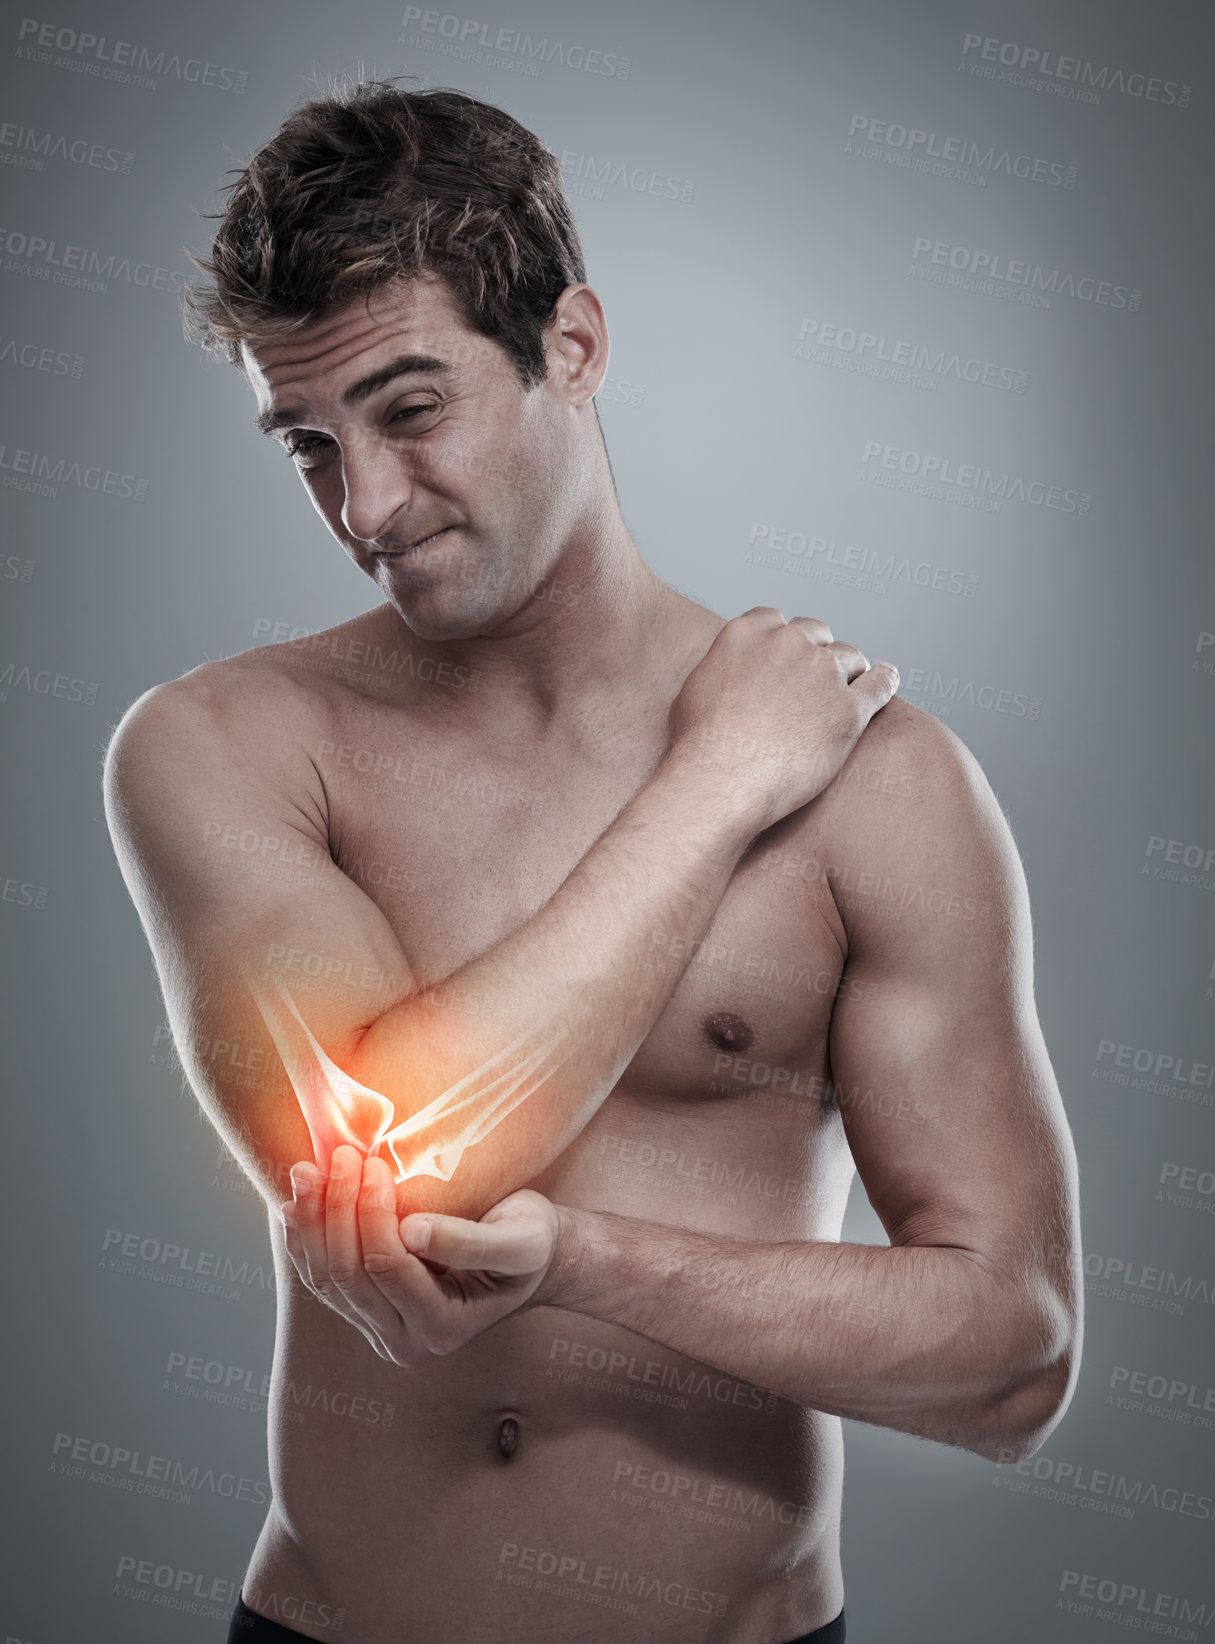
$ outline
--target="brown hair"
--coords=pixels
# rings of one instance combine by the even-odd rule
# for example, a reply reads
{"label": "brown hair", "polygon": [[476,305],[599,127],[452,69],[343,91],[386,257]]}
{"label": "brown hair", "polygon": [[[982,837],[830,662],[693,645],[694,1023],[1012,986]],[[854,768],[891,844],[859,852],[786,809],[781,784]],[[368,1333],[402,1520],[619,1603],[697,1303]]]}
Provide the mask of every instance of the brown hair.
{"label": "brown hair", "polygon": [[231,185],[209,259],[192,258],[212,283],[188,288],[185,297],[186,334],[231,363],[240,365],[240,340],[297,327],[396,278],[436,273],[447,281],[466,326],[498,343],[512,360],[525,388],[546,377],[542,333],[563,288],[586,280],[581,246],[556,157],[533,134],[502,110],[453,88],[403,92],[390,80],[335,86],[327,96],[301,104]]}

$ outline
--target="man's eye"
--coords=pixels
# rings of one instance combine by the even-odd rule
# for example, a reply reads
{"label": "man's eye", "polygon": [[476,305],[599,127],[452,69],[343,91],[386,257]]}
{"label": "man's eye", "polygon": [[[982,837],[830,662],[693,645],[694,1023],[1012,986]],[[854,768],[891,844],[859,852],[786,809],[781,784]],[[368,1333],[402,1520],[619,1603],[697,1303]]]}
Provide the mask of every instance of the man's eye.
{"label": "man's eye", "polygon": [[394,414],[391,421],[397,421],[402,419],[411,420],[419,416],[434,412],[439,408],[434,403],[424,403],[403,407]]}
{"label": "man's eye", "polygon": [[327,447],[332,442],[320,437],[304,437],[286,447],[287,455],[292,458],[313,456],[317,454],[319,448]]}
{"label": "man's eye", "polygon": [[[330,439],[320,436],[304,436],[286,446],[287,455],[293,459],[303,459],[306,463],[309,458],[317,459],[327,453],[334,445]],[[399,408],[390,418],[390,422],[409,421],[435,413],[439,408],[437,404],[428,402]]]}

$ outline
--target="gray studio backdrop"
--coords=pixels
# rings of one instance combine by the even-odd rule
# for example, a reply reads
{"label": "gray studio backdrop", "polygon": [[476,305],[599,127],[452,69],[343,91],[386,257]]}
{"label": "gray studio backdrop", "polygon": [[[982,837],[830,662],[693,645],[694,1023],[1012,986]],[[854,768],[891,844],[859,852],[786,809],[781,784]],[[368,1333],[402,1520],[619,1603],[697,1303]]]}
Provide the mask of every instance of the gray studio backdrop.
{"label": "gray studio backdrop", "polygon": [[[560,155],[615,344],[600,406],[628,524],[663,577],[729,615],[761,602],[826,618],[837,634],[901,665],[904,696],[947,722],[978,755],[1012,823],[1034,897],[1039,1008],[1081,1157],[1088,1320],[1083,1377],[1070,1413],[1037,1458],[1017,1469],[850,1423],[844,1530],[849,1636],[862,1644],[1215,1636],[1213,991],[1215,856],[1208,732],[1215,699],[1215,600],[1210,573],[1212,24],[1208,5],[1097,0],[842,0],[722,5],[470,0],[459,14],[381,0],[67,4],[3,17],[0,469],[5,610],[0,699],[10,796],[0,863],[6,936],[6,1467],[0,1637],[27,1644],[218,1639],[268,1499],[263,1410],[275,1308],[263,1212],[180,1083],[145,942],[111,857],[97,781],[106,734],[136,694],[205,660],[344,620],[377,600],[319,525],[289,464],[253,435],[248,389],[181,341],[177,295],[222,180],[324,74],[405,74],[466,89],[515,113]],[[844,1237],[881,1243],[880,1225],[855,1190]],[[158,1500],[140,1487],[163,1472],[181,1486]]]}

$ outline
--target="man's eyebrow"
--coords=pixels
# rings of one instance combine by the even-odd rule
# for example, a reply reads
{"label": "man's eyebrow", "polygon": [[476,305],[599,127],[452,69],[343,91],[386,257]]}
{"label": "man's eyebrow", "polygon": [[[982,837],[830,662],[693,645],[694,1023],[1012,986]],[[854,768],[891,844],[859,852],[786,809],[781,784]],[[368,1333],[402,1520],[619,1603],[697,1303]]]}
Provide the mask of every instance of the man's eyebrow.
{"label": "man's eyebrow", "polygon": [[[449,374],[454,369],[450,363],[436,357],[422,354],[409,354],[400,357],[346,389],[342,397],[343,404],[350,406],[358,405],[401,376],[416,374]],[[309,420],[309,412],[295,408],[285,408],[277,410],[268,410],[257,417],[256,425],[260,432],[270,435],[282,428],[298,424],[306,424]]]}

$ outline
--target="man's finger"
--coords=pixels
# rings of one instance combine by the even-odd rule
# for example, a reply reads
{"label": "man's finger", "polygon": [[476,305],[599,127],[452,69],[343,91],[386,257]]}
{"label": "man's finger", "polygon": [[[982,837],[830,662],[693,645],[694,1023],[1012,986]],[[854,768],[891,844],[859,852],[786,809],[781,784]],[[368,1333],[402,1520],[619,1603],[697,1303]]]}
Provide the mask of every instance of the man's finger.
{"label": "man's finger", "polygon": [[847,680],[851,682],[870,669],[870,662],[856,647],[844,642],[834,641],[822,647],[835,655],[843,669]]}
{"label": "man's finger", "polygon": [[785,625],[785,619],[782,613],[776,608],[763,606],[756,606],[741,614],[744,617],[752,621],[758,626],[765,628],[775,628]]}
{"label": "man's finger", "polygon": [[361,1183],[363,1158],[356,1148],[348,1144],[335,1148],[330,1163],[330,1173],[325,1193],[325,1238],[329,1278],[348,1296],[357,1291],[362,1272],[362,1257],[356,1213]]}
{"label": "man's finger", "polygon": [[290,1173],[294,1199],[294,1219],[303,1267],[301,1275],[310,1288],[334,1305],[334,1299],[324,1293],[329,1286],[327,1254],[325,1240],[325,1202],[324,1177],[315,1166],[301,1162],[292,1166]]}
{"label": "man's finger", "polygon": [[797,616],[791,619],[788,625],[801,629],[813,643],[823,645],[834,644],[832,631],[827,624],[818,618]]}
{"label": "man's finger", "polygon": [[450,1323],[453,1301],[444,1288],[444,1281],[429,1268],[426,1262],[404,1248],[398,1223],[382,1238],[374,1231],[368,1231],[369,1246],[366,1252],[369,1278],[397,1319],[401,1341],[422,1342],[433,1351],[445,1325]]}
{"label": "man's finger", "polygon": [[[394,1357],[392,1350],[400,1321],[391,1312],[374,1286],[365,1282],[362,1311],[356,1306],[335,1281],[330,1269],[326,1237],[327,1221],[325,1179],[314,1165],[301,1163],[292,1167],[291,1178],[295,1199],[285,1208],[284,1227],[288,1252],[301,1278],[313,1295],[365,1335],[382,1358]],[[370,1339],[373,1331],[379,1340]]]}
{"label": "man's finger", "polygon": [[[383,1159],[366,1159],[351,1146],[335,1150],[329,1197],[333,1198],[335,1176],[340,1184],[332,1210],[329,1262],[330,1277],[345,1302],[346,1314],[364,1329],[373,1328],[386,1350],[385,1355],[404,1365],[411,1343],[401,1317],[375,1282],[375,1265],[405,1258],[396,1229],[395,1198],[391,1172]],[[391,1244],[384,1240],[384,1228],[390,1230]]]}
{"label": "man's finger", "polygon": [[359,1293],[359,1310],[374,1323],[386,1357],[400,1366],[410,1367],[424,1338],[422,1306],[434,1308],[433,1285],[424,1267],[402,1245],[396,1208],[396,1194],[392,1171],[383,1157],[364,1160],[358,1206],[359,1235],[362,1253],[362,1287]]}
{"label": "man's finger", "polygon": [[[368,1158],[363,1169],[363,1184],[359,1202],[359,1224],[364,1272],[375,1287],[383,1308],[390,1306],[384,1298],[393,1296],[392,1284],[405,1270],[416,1269],[417,1264],[403,1244],[396,1209],[396,1197],[392,1174],[386,1161],[381,1158]],[[392,1310],[399,1324],[403,1313],[394,1306]],[[405,1293],[398,1290],[394,1293],[402,1297]]]}
{"label": "man's finger", "polygon": [[870,718],[896,694],[900,681],[899,670],[894,663],[880,660],[851,682],[851,689],[864,699]]}
{"label": "man's finger", "polygon": [[358,1221],[364,1271],[369,1274],[386,1272],[403,1259],[404,1254],[399,1235],[395,1191],[391,1170],[384,1158],[368,1158],[363,1164],[362,1183],[358,1203]]}
{"label": "man's finger", "polygon": [[[291,1260],[301,1280],[309,1286],[309,1277],[295,1221],[295,1206],[290,1201],[280,1207],[286,1247]],[[385,1361],[408,1365],[389,1351],[377,1330],[370,1324],[345,1310],[341,1315],[358,1329],[378,1356]]]}
{"label": "man's finger", "polygon": [[415,1255],[457,1270],[474,1271],[481,1270],[506,1275],[522,1275],[536,1272],[548,1260],[550,1239],[547,1227],[537,1218],[522,1215],[495,1221],[474,1222],[451,1216],[429,1213],[414,1213],[401,1221],[401,1234],[407,1248]]}
{"label": "man's finger", "polygon": [[296,1208],[293,1202],[288,1202],[281,1206],[281,1216],[283,1225],[285,1245],[289,1256],[301,1280],[307,1283],[308,1279],[307,1266],[302,1247],[296,1217]]}

